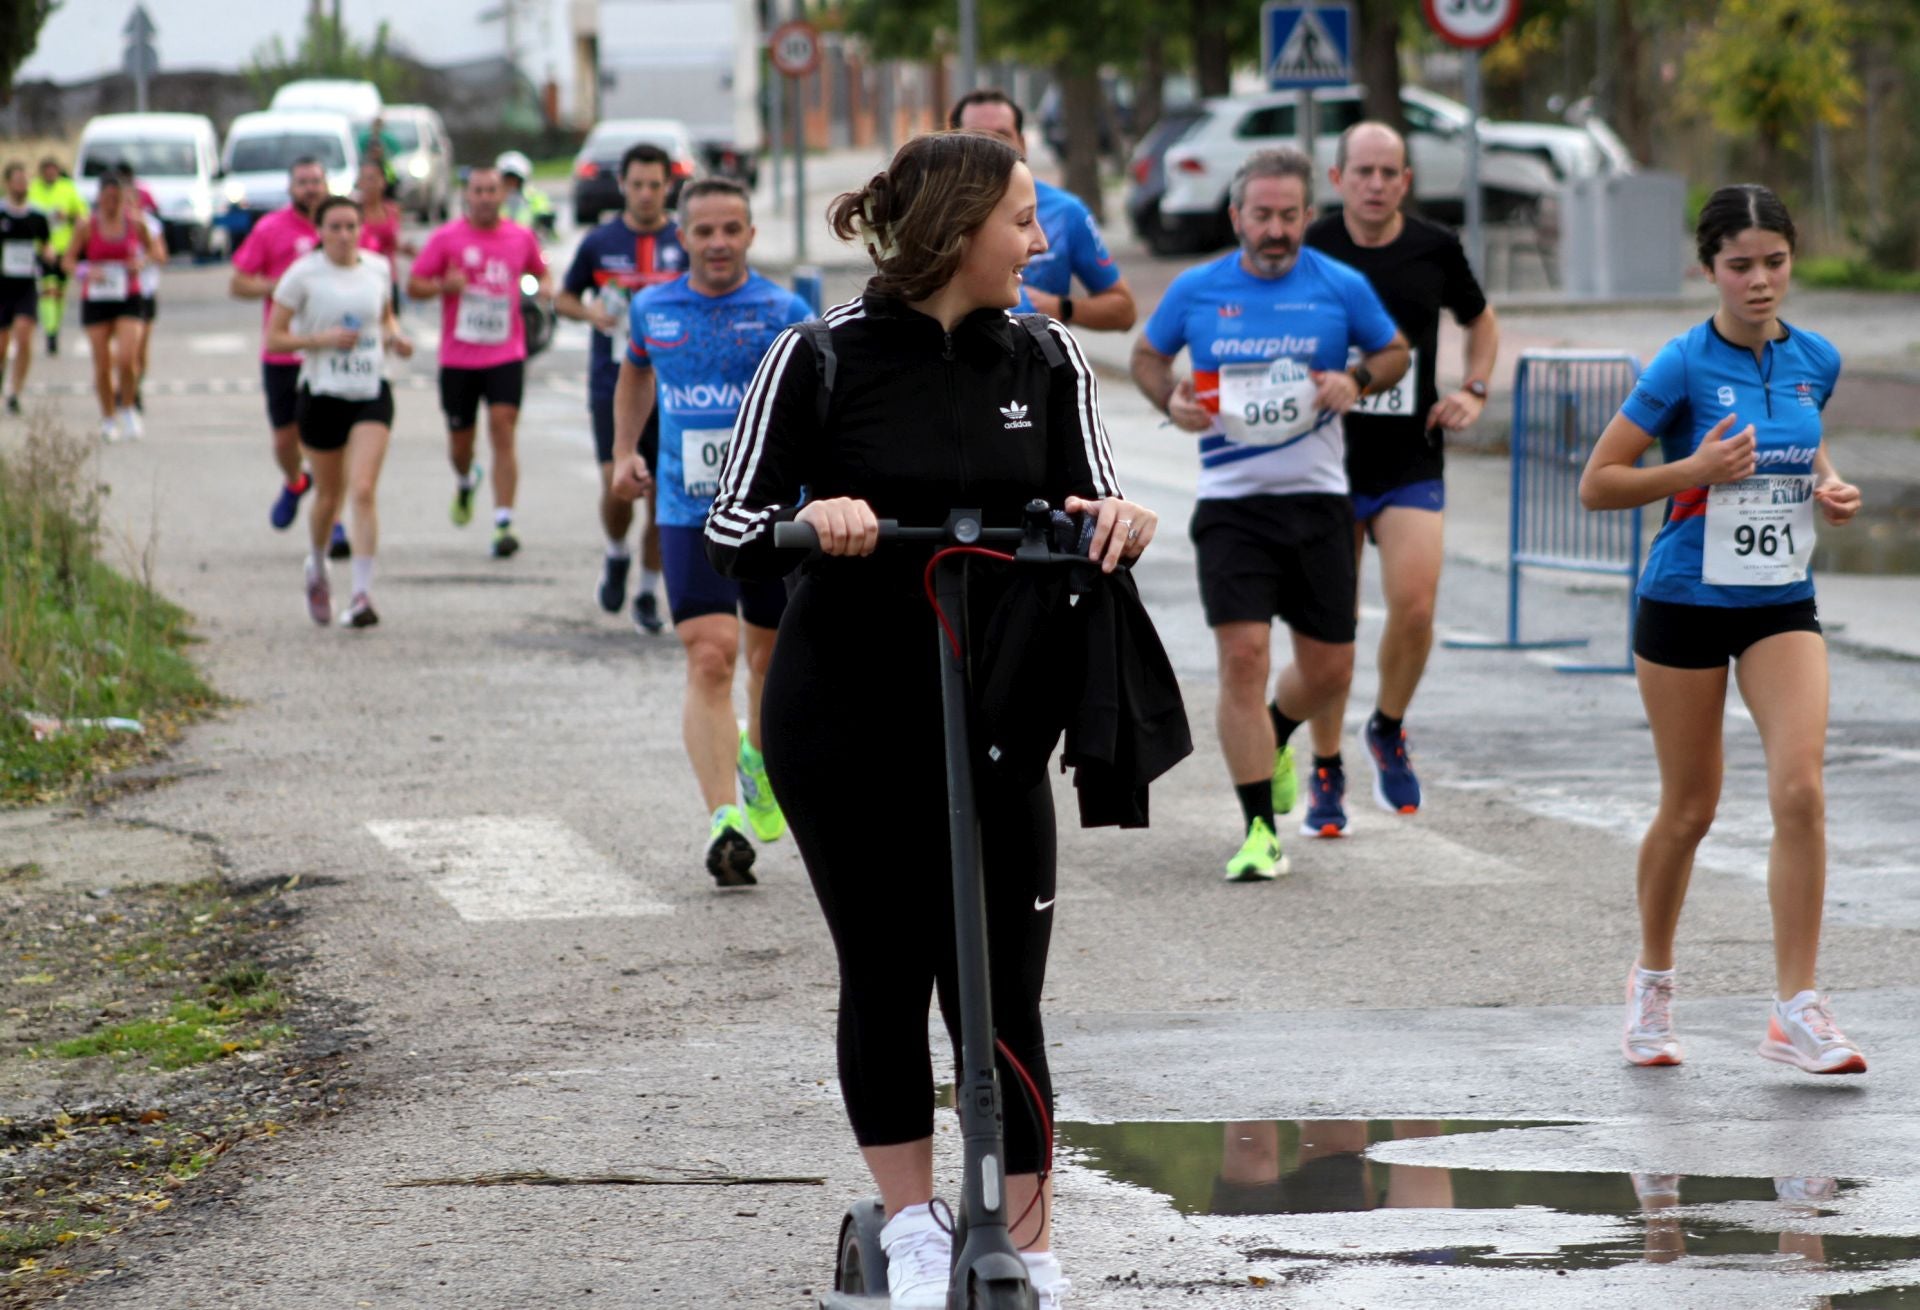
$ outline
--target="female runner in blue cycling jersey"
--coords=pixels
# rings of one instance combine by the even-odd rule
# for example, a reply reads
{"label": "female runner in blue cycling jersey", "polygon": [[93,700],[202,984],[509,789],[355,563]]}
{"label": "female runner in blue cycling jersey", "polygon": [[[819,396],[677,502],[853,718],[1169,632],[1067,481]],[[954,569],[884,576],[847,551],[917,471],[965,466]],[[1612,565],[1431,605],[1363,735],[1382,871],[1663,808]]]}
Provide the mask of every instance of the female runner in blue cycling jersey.
{"label": "female runner in blue cycling jersey", "polygon": [[[1696,851],[1713,821],[1723,774],[1722,725],[1730,662],[1765,749],[1773,832],[1768,869],[1777,987],[1760,1055],[1817,1074],[1865,1073],[1866,1058],[1840,1030],[1814,979],[1827,869],[1822,758],[1829,713],[1828,662],[1808,571],[1817,514],[1833,527],[1849,523],[1860,505],[1860,491],[1839,477],[1821,444],[1821,413],[1840,371],[1839,355],[1828,341],[1779,317],[1791,274],[1796,229],[1779,197],[1762,186],[1719,188],[1701,210],[1696,234],[1698,257],[1720,294],[1713,318],[1665,345],[1600,438],[1581,482],[1581,499],[1589,509],[1619,509],[1668,500],[1667,517],[1651,548],[1639,588],[1634,638],[1638,682],[1652,731],[1661,780],[1660,806],[1640,848],[1637,871],[1642,947],[1627,987],[1626,1058],[1637,1065],[1677,1065],[1682,1056],[1672,1028],[1673,943]],[[1658,439],[1665,462],[1641,469],[1634,463]]]}

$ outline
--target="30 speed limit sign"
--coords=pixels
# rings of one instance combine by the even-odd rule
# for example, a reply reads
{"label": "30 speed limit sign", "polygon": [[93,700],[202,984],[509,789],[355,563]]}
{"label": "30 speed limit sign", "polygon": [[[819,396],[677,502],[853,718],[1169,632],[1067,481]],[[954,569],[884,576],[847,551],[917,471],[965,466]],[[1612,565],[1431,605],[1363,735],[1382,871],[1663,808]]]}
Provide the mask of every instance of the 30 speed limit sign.
{"label": "30 speed limit sign", "polygon": [[811,24],[800,20],[792,20],[781,25],[770,34],[769,45],[771,60],[776,70],[788,77],[797,78],[809,75],[818,69],[822,54],[819,33]]}
{"label": "30 speed limit sign", "polygon": [[1479,49],[1497,42],[1517,20],[1520,6],[1519,0],[1423,0],[1423,10],[1429,25],[1442,39],[1457,47]]}

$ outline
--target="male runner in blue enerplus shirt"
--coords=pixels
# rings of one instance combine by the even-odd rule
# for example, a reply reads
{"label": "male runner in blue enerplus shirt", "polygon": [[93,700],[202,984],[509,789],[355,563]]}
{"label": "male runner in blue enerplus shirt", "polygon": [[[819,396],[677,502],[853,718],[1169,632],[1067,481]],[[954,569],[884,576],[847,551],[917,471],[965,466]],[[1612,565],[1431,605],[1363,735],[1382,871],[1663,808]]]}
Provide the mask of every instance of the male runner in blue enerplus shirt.
{"label": "male runner in blue enerplus shirt", "polygon": [[[1022,297],[1015,312],[1040,312],[1060,321],[1086,329],[1124,331],[1132,327],[1137,313],[1131,290],[1121,276],[1088,208],[1076,195],[1035,178],[1036,215],[1048,242],[1048,250],[1030,260],[1023,274]],[[981,88],[959,99],[949,114],[949,127],[987,132],[1006,141],[1025,157],[1022,110],[1003,91]],[[1077,277],[1088,294],[1076,298],[1071,295],[1072,281]]]}
{"label": "male runner in blue enerplus shirt", "polygon": [[[786,825],[766,777],[757,709],[786,595],[783,581],[737,582],[720,575],[707,559],[704,528],[745,394],[766,352],[784,328],[812,317],[807,302],[750,270],[746,257],[754,235],[747,191],[727,179],[706,179],[686,185],[680,200],[680,228],[691,268],[686,276],[641,292],[630,308],[629,340],[616,389],[612,492],[630,501],[656,487],[667,599],[674,628],[687,653],[687,697],[683,721],[684,740],[710,819],[705,866],[721,888],[752,885],[755,853],[746,829],[764,843],[782,836]],[[750,718],[745,732],[737,730],[732,684],[744,627]],[[657,404],[660,421],[657,467],[638,453],[639,435]]]}
{"label": "male runner in blue enerplus shirt", "polygon": [[[624,604],[631,559],[628,538],[634,516],[632,504],[611,492],[614,427],[614,395],[620,371],[614,344],[624,350],[630,301],[647,287],[675,279],[687,270],[687,257],[665,203],[671,179],[671,160],[659,147],[642,142],[626,150],[619,167],[624,210],[583,237],[554,304],[559,315],[593,325],[589,356],[589,402],[602,489],[599,509],[607,544],[596,598],[607,613],[618,613]],[[648,495],[648,520],[641,543],[641,579],[633,599],[633,619],[641,632],[656,633],[663,628],[655,595],[661,566],[656,502]],[[640,439],[640,451],[652,463],[657,462],[657,420],[650,420]],[[584,298],[590,291],[595,299],[590,306]]]}

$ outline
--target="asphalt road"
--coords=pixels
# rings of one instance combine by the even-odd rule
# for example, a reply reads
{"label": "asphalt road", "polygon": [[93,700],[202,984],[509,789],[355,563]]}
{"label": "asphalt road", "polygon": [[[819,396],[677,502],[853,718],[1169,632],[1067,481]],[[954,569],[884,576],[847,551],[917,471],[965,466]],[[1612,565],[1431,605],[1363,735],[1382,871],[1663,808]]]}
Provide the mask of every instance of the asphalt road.
{"label": "asphalt road", "polygon": [[[169,275],[148,394],[148,439],[101,451],[116,530],[200,621],[207,672],[238,704],[182,741],[173,784],[121,800],[95,822],[203,834],[236,879],[298,875],[313,958],[301,985],[359,1008],[361,1098],[351,1114],[231,1152],[210,1189],[113,1240],[124,1271],[71,1297],[85,1307],[805,1307],[829,1278],[839,1211],[870,1187],[841,1116],[833,1072],[834,975],[825,932],[790,843],[765,848],[758,891],[720,897],[699,864],[707,822],[681,754],[679,649],[593,607],[599,540],[584,393],[584,337],[570,327],[528,374],[518,558],[490,561],[484,528],[454,529],[429,349],[407,369],[382,494],[381,627],[366,634],[317,629],[303,616],[299,539],[266,526],[275,484],[256,381],[257,310],[225,299],[223,268]],[[1908,772],[1920,761],[1920,665],[1835,652],[1831,786],[1832,906],[1822,977],[1874,1064],[1866,1079],[1820,1084],[1755,1057],[1770,977],[1761,753],[1750,720],[1729,707],[1727,795],[1696,875],[1682,940],[1682,1069],[1628,1070],[1617,1055],[1618,990],[1634,949],[1632,849],[1655,799],[1652,747],[1629,679],[1567,676],[1522,655],[1440,650],[1409,724],[1429,803],[1415,820],[1378,813],[1356,785],[1350,840],[1289,839],[1295,873],[1272,886],[1221,882],[1239,822],[1213,739],[1212,660],[1181,527],[1191,506],[1192,454],[1134,395],[1102,391],[1124,485],[1169,523],[1138,576],[1187,689],[1198,752],[1155,790],[1150,831],[1062,832],[1061,899],[1047,1002],[1064,1126],[1056,1236],[1080,1305],[1145,1310],[1172,1306],[1880,1306],[1920,1284],[1920,1068],[1911,1017],[1920,1001],[1920,827]],[[1186,1129],[1170,1160],[1116,1145],[1108,1124],[1275,1122],[1289,1179],[1249,1197],[1218,1185],[1243,1130]],[[817,1176],[823,1185],[399,1187],[514,1169],[576,1175]],[[1295,1171],[1327,1130],[1293,1120],[1449,1120],[1460,1132],[1375,1145],[1373,1160]],[[1626,605],[1616,589],[1587,584],[1533,589],[1528,623],[1620,643]],[[1453,464],[1455,544],[1497,540],[1505,514],[1498,464],[1463,457]],[[1443,582],[1443,627],[1493,632],[1502,624],[1503,580],[1459,552]],[[84,433],[93,425],[76,334],[64,355],[36,366],[42,404]],[[1683,1224],[1639,1212],[1627,1174],[1682,1175]],[[1777,1200],[1772,1178],[1843,1179],[1817,1206]],[[1379,614],[1368,601],[1353,705],[1368,706]],[[1447,1183],[1416,1215],[1390,1179]],[[1603,1205],[1567,1177],[1610,1187]]]}

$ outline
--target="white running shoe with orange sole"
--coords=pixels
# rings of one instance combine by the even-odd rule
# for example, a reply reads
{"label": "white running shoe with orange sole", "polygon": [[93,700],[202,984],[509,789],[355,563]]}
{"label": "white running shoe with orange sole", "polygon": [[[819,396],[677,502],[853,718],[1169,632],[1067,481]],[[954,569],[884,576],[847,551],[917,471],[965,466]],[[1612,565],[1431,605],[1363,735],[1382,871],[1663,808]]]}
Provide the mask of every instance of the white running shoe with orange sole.
{"label": "white running shoe with orange sole", "polygon": [[1775,1002],[1771,1010],[1767,1036],[1757,1047],[1759,1055],[1818,1075],[1865,1074],[1868,1066],[1864,1056],[1837,1026],[1827,997],[1807,990],[1784,1002]]}
{"label": "white running shoe with orange sole", "polygon": [[1637,1066],[1668,1066],[1681,1064],[1683,1058],[1681,1048],[1674,1035],[1671,1010],[1674,994],[1674,973],[1651,974],[1636,967],[1630,972],[1626,985],[1626,1019],[1622,1047],[1626,1060]]}

